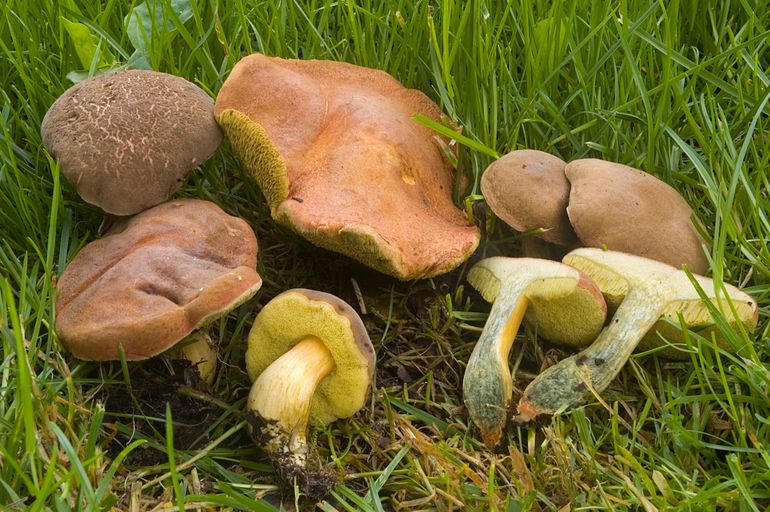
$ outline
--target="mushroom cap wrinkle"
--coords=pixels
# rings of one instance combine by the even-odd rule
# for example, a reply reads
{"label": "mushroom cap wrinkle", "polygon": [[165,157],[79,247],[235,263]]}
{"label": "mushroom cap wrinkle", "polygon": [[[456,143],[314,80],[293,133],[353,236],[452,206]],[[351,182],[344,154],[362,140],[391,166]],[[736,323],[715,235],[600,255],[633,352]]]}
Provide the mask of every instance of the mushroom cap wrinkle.
{"label": "mushroom cap wrinkle", "polygon": [[221,143],[222,133],[213,116],[214,101],[201,89],[183,78],[164,73],[144,70],[130,70],[96,76],[73,86],[62,94],[48,110],[42,123],[41,132],[44,145],[59,163],[62,173],[73,185],[84,200],[114,215],[131,215],[165,201],[182,186],[190,171],[208,159]]}
{"label": "mushroom cap wrinkle", "polygon": [[196,329],[225,314],[254,295],[262,283],[256,271],[257,241],[253,231],[244,220],[226,214],[214,203],[193,199],[181,199],[156,206],[133,217],[121,219],[100,239],[90,243],[80,251],[65,269],[57,283],[56,330],[60,340],[76,357],[89,360],[119,360],[121,349],[128,360],[146,359],[166,350]]}
{"label": "mushroom cap wrinkle", "polygon": [[417,112],[438,121],[442,111],[422,92],[407,89],[386,73],[340,62],[316,60],[287,60],[254,54],[238,62],[217,96],[215,113],[239,159],[259,184],[276,221],[291,228],[317,246],[342,253],[378,270],[405,280],[442,274],[459,265],[476,249],[480,232],[452,202],[452,169],[442,150],[448,141],[411,118]]}
{"label": "mushroom cap wrinkle", "polygon": [[693,222],[693,210],[675,189],[652,175],[625,165],[596,159],[581,159],[568,163],[564,171],[571,185],[567,214],[583,245],[627,253],[663,262],[678,268],[685,264],[693,273],[702,274],[708,267],[708,262],[703,250],[704,241]]}
{"label": "mushroom cap wrinkle", "polygon": [[324,425],[337,419],[352,416],[363,406],[369,393],[374,370],[375,355],[373,347],[362,321],[355,311],[344,301],[328,293],[305,289],[293,289],[280,294],[265,305],[258,315],[249,334],[246,361],[248,374],[253,381],[275,361],[301,340],[310,336],[317,338],[325,345],[334,361],[335,368],[319,382],[310,409],[311,420]]}
{"label": "mushroom cap wrinkle", "polygon": [[525,232],[541,228],[545,230],[539,236],[545,241],[561,245],[571,245],[577,242],[577,238],[571,226],[566,212],[570,191],[569,183],[564,174],[565,162],[557,157],[541,151],[525,149],[510,152],[489,165],[482,176],[481,189],[487,203],[494,213],[508,225],[519,232]]}

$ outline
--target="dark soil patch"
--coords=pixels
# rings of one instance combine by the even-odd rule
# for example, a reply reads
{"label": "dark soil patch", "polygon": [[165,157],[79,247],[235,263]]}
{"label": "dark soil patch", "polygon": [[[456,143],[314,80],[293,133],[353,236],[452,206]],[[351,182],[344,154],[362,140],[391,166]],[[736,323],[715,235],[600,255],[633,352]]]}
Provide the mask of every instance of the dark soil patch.
{"label": "dark soil patch", "polygon": [[[139,438],[148,438],[166,446],[166,407],[169,403],[173,423],[174,449],[187,450],[196,448],[209,441],[206,430],[217,416],[218,408],[210,402],[194,396],[196,390],[204,390],[207,386],[200,378],[196,369],[186,360],[165,360],[157,358],[137,366],[131,373],[131,388],[121,385],[106,386],[100,395],[106,405],[105,424],[113,426],[116,433],[110,440],[106,448],[109,456],[113,458],[130,443]],[[124,463],[128,466],[150,466],[168,462],[167,454],[145,443],[127,456]]]}

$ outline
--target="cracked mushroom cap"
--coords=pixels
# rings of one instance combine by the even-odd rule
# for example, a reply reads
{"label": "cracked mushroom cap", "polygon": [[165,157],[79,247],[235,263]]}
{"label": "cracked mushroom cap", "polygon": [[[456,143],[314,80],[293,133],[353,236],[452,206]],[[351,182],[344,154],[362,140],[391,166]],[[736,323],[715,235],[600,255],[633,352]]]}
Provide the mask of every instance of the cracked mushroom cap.
{"label": "cracked mushroom cap", "polygon": [[525,232],[541,228],[545,231],[539,235],[545,241],[560,245],[571,245],[578,241],[567,216],[567,206],[571,187],[564,174],[565,162],[559,158],[541,151],[525,149],[513,151],[496,160],[485,170],[481,180],[481,190],[488,205],[497,216],[516,231]]}
{"label": "cracked mushroom cap", "polygon": [[201,89],[181,77],[153,71],[132,70],[105,74],[88,79],[66,90],[48,110],[42,123],[41,132],[44,145],[60,164],[61,172],[75,187],[82,199],[114,215],[130,215],[144,210],[165,201],[181,187],[191,170],[206,161],[221,144],[222,134],[213,116],[213,100]]}
{"label": "cracked mushroom cap", "polygon": [[245,221],[227,214],[213,203],[191,198],[161,204],[133,217],[119,220],[102,238],[87,245],[72,260],[58,280],[56,331],[61,342],[78,358],[89,360],[119,360],[121,348],[127,360],[142,360],[161,353],[198,328],[222,316],[250,298],[260,288],[261,280],[256,271],[257,243],[254,233]]}
{"label": "cracked mushroom cap", "polygon": [[387,73],[340,62],[316,60],[287,60],[254,54],[238,62],[217,96],[215,113],[240,161],[258,183],[269,204],[274,220],[291,228],[317,246],[339,252],[384,273],[406,280],[443,274],[459,265],[476,249],[480,232],[452,202],[452,168],[443,153],[448,141],[411,118],[418,112],[440,122],[441,110],[420,91],[406,89]]}
{"label": "cracked mushroom cap", "polygon": [[597,159],[580,159],[566,164],[565,173],[571,185],[569,204],[567,211],[570,221],[583,245],[627,253],[663,262],[678,268],[685,264],[694,273],[703,274],[709,266],[702,247],[705,243],[692,221],[693,211],[677,191],[664,182],[645,172],[620,164]]}
{"label": "cracked mushroom cap", "polygon": [[292,289],[275,297],[260,311],[249,334],[246,361],[249,377],[253,381],[276,360],[290,350],[295,344],[308,337],[315,337],[325,345],[334,361],[334,370],[319,382],[311,404],[310,415],[315,422],[326,424],[338,419],[353,416],[364,404],[369,392],[374,373],[375,353],[369,337],[361,319],[351,306],[334,295],[309,289]]}

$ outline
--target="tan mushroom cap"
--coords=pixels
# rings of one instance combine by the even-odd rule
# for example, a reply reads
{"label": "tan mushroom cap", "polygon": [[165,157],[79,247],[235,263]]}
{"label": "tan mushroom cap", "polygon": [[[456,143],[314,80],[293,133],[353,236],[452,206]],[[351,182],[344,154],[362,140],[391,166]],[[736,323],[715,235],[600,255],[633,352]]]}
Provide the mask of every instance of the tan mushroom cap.
{"label": "tan mushroom cap", "polygon": [[251,297],[260,288],[261,280],[256,271],[257,243],[252,229],[241,219],[228,215],[213,203],[191,198],[162,204],[135,216],[119,220],[104,237],[85,246],[69,264],[58,281],[56,330],[61,341],[76,357],[89,360],[119,360],[121,347],[127,360],[140,360],[159,354],[198,328],[225,314]]}
{"label": "tan mushroom cap", "polygon": [[637,255],[666,263],[679,268],[685,264],[694,273],[702,274],[709,266],[701,245],[705,243],[692,221],[693,211],[677,191],[664,182],[645,172],[624,165],[597,159],[581,159],[568,163],[564,172],[571,185],[569,204],[567,211],[572,224],[584,246],[602,248]]}
{"label": "tan mushroom cap", "polygon": [[339,62],[315,60],[287,60],[254,54],[238,62],[217,96],[215,113],[237,156],[260,185],[276,221],[291,228],[316,245],[347,255],[377,270],[405,280],[442,274],[462,263],[478,247],[479,232],[452,202],[452,169],[441,148],[448,141],[412,119],[418,112],[438,121],[442,111],[422,92],[407,89],[386,73]]}
{"label": "tan mushroom cap", "polygon": [[540,237],[548,242],[563,245],[571,245],[578,241],[567,216],[567,206],[571,187],[564,174],[565,162],[559,158],[541,151],[525,149],[510,152],[494,162],[485,170],[481,180],[481,190],[488,205],[499,218],[518,232],[525,232],[541,228],[545,230]]}
{"label": "tan mushroom cap", "polygon": [[74,185],[82,199],[114,215],[130,215],[144,210],[166,200],[181,187],[191,170],[204,162],[217,150],[223,136],[213,116],[213,100],[201,89],[181,77],[153,71],[132,70],[101,75],[84,81],[65,91],[47,111],[41,129],[44,146],[59,162],[62,174]]}
{"label": "tan mushroom cap", "polygon": [[308,337],[318,338],[328,350],[334,362],[334,369],[319,382],[312,400],[310,415],[315,422],[323,424],[354,415],[364,404],[373,378],[375,362],[375,352],[362,321],[350,305],[333,295],[323,292],[305,289],[293,289],[282,293],[266,304],[257,317],[249,334],[246,361],[248,374],[253,382],[276,360],[291,349],[295,344]]}

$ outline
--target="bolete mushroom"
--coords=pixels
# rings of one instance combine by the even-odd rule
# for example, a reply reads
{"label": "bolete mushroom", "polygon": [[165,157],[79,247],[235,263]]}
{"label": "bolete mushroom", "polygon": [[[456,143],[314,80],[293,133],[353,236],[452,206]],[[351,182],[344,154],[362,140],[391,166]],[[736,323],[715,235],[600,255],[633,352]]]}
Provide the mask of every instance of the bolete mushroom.
{"label": "bolete mushroom", "polygon": [[606,313],[606,306],[599,289],[587,276],[574,268],[557,262],[530,258],[493,257],[480,261],[469,271],[468,280],[486,300],[493,303],[487,322],[468,362],[463,381],[464,400],[470,416],[481,432],[484,442],[491,447],[499,442],[508,416],[512,394],[512,381],[507,361],[510,349],[523,318],[537,329],[538,334],[549,340],[578,346],[588,344],[602,328]]}
{"label": "bolete mushroom", "polygon": [[347,303],[328,293],[304,289],[293,289],[280,294],[265,305],[256,318],[249,335],[246,359],[248,374],[254,382],[248,398],[247,415],[254,439],[273,461],[280,478],[290,484],[296,479],[300,489],[313,499],[326,493],[335,480],[306,442],[309,421],[323,426],[337,419],[350,417],[363,406],[369,393],[375,362],[374,349],[361,319]]}
{"label": "bolete mushroom", "polygon": [[[623,253],[592,248],[580,248],[566,255],[563,262],[584,272],[592,278],[606,295],[624,297],[611,320],[591,345],[582,351],[555,364],[536,377],[525,390],[518,406],[517,421],[528,421],[541,414],[553,414],[563,409],[583,404],[592,391],[600,394],[617,375],[641,339],[663,318],[690,325],[704,326],[713,322],[710,312],[701,294],[685,272],[674,267],[657,261]],[[735,328],[742,324],[749,331],[756,326],[758,315],[757,303],[752,297],[728,284],[718,288],[712,280],[702,276],[691,275],[702,291],[724,313],[729,324]]]}
{"label": "bolete mushroom", "polygon": [[708,267],[708,261],[704,254],[703,247],[705,242],[694,225],[692,209],[675,189],[652,175],[625,165],[597,159],[582,159],[569,162],[563,170],[570,183],[570,193],[567,214],[572,225],[584,246],[608,249],[653,259],[680,268],[685,264],[693,273],[702,274]]}
{"label": "bolete mushroom", "polygon": [[255,54],[240,60],[218,93],[214,112],[240,161],[258,183],[277,222],[292,229],[317,246],[339,252],[384,273],[406,280],[439,275],[456,267],[474,251],[479,241],[479,231],[452,202],[452,168],[444,153],[449,141],[411,118],[418,113],[440,122],[441,109],[420,91],[407,89],[386,73],[341,62],[317,60],[287,60]]}
{"label": "bolete mushroom", "polygon": [[131,215],[165,201],[181,187],[191,170],[203,163],[215,152],[222,140],[222,134],[213,116],[213,100],[201,89],[181,77],[153,71],[130,70],[96,76],[75,85],[63,93],[48,110],[42,123],[41,132],[44,145],[59,163],[62,174],[70,181],[84,200],[113,215]]}
{"label": "bolete mushroom", "polygon": [[254,233],[245,221],[227,214],[213,203],[192,199],[182,199],[158,205],[135,216],[118,220],[104,236],[83,248],[68,265],[57,282],[56,331],[61,342],[78,358],[89,360],[118,360],[122,352],[127,360],[142,360],[163,352],[193,332],[225,314],[253,296],[260,287],[262,281],[256,271],[257,243]]}
{"label": "bolete mushroom", "polygon": [[579,242],[567,216],[567,208],[570,191],[570,186],[564,174],[565,162],[556,156],[537,150],[524,149],[512,151],[490,164],[483,174],[480,184],[485,201],[495,214],[508,225],[517,231],[524,232],[542,229],[539,237],[547,242],[563,246],[573,245]]}

